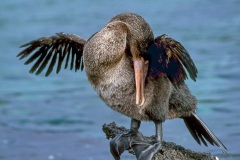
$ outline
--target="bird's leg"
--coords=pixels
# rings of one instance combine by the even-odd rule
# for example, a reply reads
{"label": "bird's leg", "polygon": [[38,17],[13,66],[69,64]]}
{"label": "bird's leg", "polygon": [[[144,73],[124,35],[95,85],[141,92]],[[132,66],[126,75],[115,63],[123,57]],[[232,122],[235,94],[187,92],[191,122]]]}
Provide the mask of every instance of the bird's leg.
{"label": "bird's leg", "polygon": [[158,142],[162,143],[163,132],[162,129],[162,122],[155,122],[156,133],[156,137],[155,138],[156,142]]}
{"label": "bird's leg", "polygon": [[112,154],[115,159],[116,160],[120,160],[120,155],[126,150],[130,148],[130,144],[131,144],[133,140],[132,139],[137,136],[139,127],[140,127],[141,121],[139,121],[135,119],[131,119],[130,131],[127,133],[118,135],[110,141],[110,150]]}
{"label": "bird's leg", "polygon": [[143,135],[138,135],[138,136],[134,138],[132,145],[130,147],[133,149],[138,160],[151,160],[155,153],[157,153],[162,147],[162,122],[155,122],[156,131],[155,140],[152,142],[147,141],[141,136]]}
{"label": "bird's leg", "polygon": [[135,132],[138,132],[139,127],[140,128],[141,123],[142,122],[135,119],[131,119],[130,133],[131,131]]}

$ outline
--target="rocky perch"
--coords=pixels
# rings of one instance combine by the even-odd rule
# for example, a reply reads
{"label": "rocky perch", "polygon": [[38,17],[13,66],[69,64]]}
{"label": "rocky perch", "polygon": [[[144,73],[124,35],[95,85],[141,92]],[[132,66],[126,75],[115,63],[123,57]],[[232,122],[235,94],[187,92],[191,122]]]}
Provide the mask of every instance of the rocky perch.
{"label": "rocky perch", "polygon": [[[211,156],[210,153],[206,153],[196,152],[190,150],[171,142],[164,142],[163,140],[163,147],[160,151],[156,153],[152,159],[153,160],[186,160],[218,160],[218,158],[216,157]],[[109,124],[104,124],[102,127],[103,132],[107,135],[106,136],[107,139],[114,138],[116,135],[128,132],[128,129],[124,128],[126,127],[121,127],[117,126],[115,122],[113,122]],[[149,140],[150,140],[154,138],[155,137],[144,137]],[[129,153],[134,154],[132,150],[130,149],[129,148]]]}

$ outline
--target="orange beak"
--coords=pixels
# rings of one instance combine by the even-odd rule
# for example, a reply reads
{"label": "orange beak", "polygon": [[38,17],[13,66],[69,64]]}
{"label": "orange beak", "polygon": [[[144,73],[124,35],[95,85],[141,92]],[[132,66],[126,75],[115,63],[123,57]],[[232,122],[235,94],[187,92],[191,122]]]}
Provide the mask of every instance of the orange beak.
{"label": "orange beak", "polygon": [[135,58],[133,59],[134,67],[135,76],[136,90],[136,104],[141,106],[142,105],[143,105],[145,101],[144,93],[145,83],[146,71],[147,71],[146,69],[146,65],[144,60],[141,56],[141,58]]}

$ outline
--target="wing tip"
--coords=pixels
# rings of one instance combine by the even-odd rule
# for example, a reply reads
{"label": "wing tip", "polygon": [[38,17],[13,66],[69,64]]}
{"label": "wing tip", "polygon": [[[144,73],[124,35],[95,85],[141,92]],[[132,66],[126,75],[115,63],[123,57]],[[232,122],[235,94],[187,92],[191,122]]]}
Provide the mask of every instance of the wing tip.
{"label": "wing tip", "polygon": [[26,47],[30,45],[32,43],[30,42],[28,43],[26,43],[18,47],[21,48]]}

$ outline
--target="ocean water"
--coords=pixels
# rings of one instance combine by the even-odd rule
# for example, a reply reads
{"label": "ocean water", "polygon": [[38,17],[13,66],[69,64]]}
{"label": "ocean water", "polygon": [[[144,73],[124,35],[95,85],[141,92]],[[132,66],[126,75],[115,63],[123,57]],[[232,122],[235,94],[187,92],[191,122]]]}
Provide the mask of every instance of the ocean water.
{"label": "ocean water", "polygon": [[[134,12],[145,18],[152,28],[156,36],[166,33],[183,44],[195,62],[199,72],[197,82],[186,81],[193,94],[198,98],[198,115],[202,118],[228,149],[228,155],[222,154],[219,148],[200,146],[195,142],[180,119],[165,121],[164,126],[164,141],[171,141],[196,151],[209,152],[221,159],[228,160],[240,160],[240,85],[240,0],[206,1],[188,0],[182,1],[139,1],[135,0],[129,1],[103,1],[51,0],[32,1],[24,0],[2,0],[0,6],[0,160],[107,160],[113,159],[109,151],[109,143],[101,129],[102,124],[114,121],[118,124],[129,127],[130,119],[111,110],[100,100],[89,84],[84,72],[75,72],[63,69],[58,75],[54,73],[47,78],[42,74],[37,76],[27,73],[31,66],[26,66],[15,57],[21,50],[19,46],[34,39],[45,36],[51,36],[58,32],[75,33],[87,39],[94,33],[102,28],[112,16],[122,12]],[[154,134],[154,123],[144,122],[140,129],[146,135]],[[125,153],[122,158],[133,160],[134,156]]]}

